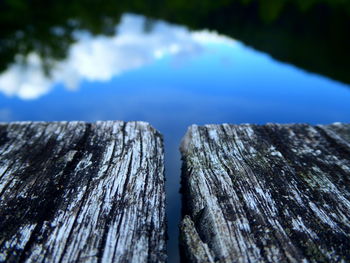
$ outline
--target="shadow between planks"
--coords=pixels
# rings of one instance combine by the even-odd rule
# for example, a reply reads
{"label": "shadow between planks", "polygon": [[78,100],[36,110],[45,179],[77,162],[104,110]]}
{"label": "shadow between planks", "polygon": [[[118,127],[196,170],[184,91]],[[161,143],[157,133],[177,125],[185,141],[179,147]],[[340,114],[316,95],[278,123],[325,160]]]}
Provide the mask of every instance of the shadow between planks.
{"label": "shadow between planks", "polygon": [[[350,262],[350,124],[338,124],[311,126],[305,124],[223,125],[190,126],[181,145],[183,164],[181,179],[182,205],[183,218],[180,226],[180,238],[181,258],[183,262]],[[0,124],[0,262],[166,262],[166,235],[163,139],[159,132],[145,122],[100,121],[95,123],[75,122],[23,122]]]}

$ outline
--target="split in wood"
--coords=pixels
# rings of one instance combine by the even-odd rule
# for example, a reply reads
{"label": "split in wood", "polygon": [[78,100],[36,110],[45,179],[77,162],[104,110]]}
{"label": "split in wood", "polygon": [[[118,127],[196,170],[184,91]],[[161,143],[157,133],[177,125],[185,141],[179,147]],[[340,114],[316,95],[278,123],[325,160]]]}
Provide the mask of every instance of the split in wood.
{"label": "split in wood", "polygon": [[[181,223],[181,243],[183,262],[350,262],[350,125],[338,124],[323,126],[269,124],[264,126],[250,125],[225,125],[190,126],[181,146],[183,161],[182,182],[183,204],[183,219]],[[0,262],[166,262],[166,237],[163,144],[161,135],[146,123],[109,121],[93,123],[75,122],[57,122],[51,123],[35,122],[0,124]]]}

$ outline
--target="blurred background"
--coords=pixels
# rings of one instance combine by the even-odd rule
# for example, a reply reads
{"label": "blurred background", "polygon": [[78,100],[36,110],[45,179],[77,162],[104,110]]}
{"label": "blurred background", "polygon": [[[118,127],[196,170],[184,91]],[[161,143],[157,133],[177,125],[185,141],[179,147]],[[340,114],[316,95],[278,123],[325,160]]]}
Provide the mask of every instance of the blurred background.
{"label": "blurred background", "polygon": [[180,190],[181,159],[178,148],[188,126],[192,124],[227,123],[252,123],[263,124],[267,122],[325,124],[335,122],[350,122],[350,2],[346,0],[197,0],[190,1],[180,0],[59,0],[0,0],[0,121],[4,122],[25,120],[42,121],[81,120],[85,121],[108,120],[140,120],[149,122],[164,135],[166,161],[168,233],[169,237],[168,246],[169,262],[179,262],[178,249],[178,227],[181,205]]}

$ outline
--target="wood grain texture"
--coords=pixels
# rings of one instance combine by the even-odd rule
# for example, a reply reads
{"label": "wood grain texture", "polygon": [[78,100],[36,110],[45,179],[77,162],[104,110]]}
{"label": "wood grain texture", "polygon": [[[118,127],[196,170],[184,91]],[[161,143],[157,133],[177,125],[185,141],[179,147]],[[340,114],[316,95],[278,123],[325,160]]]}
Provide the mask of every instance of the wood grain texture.
{"label": "wood grain texture", "polygon": [[181,225],[182,260],[186,262],[350,262],[350,124],[337,124],[322,126],[269,124],[264,126],[250,125],[224,125],[191,126],[183,140],[181,148],[183,160],[182,189],[183,197],[183,212],[184,218]]}
{"label": "wood grain texture", "polygon": [[63,122],[47,123],[35,122],[0,124],[0,262],[141,262],[166,262],[166,237],[164,175],[162,136],[145,122],[118,122],[108,121],[94,123],[74,122]]}

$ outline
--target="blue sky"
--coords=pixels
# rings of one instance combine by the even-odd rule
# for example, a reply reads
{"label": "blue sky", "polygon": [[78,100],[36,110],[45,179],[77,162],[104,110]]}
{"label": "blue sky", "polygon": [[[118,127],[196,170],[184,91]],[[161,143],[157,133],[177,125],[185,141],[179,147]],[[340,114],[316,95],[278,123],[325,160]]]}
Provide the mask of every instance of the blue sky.
{"label": "blue sky", "polygon": [[173,123],[181,124],[227,122],[237,123],[248,122],[258,123],[273,122],[295,122],[326,123],[338,121],[349,122],[350,118],[350,90],[348,86],[326,78],[300,70],[292,66],[275,61],[268,56],[237,43],[231,45],[217,44],[202,44],[203,52],[187,57],[168,55],[143,66],[112,77],[107,81],[92,81],[81,79],[79,87],[72,90],[66,89],[63,84],[54,84],[48,93],[42,95],[35,99],[23,99],[0,95],[0,117],[1,121],[12,120],[83,120],[92,121],[102,119],[144,120],[160,127]]}

